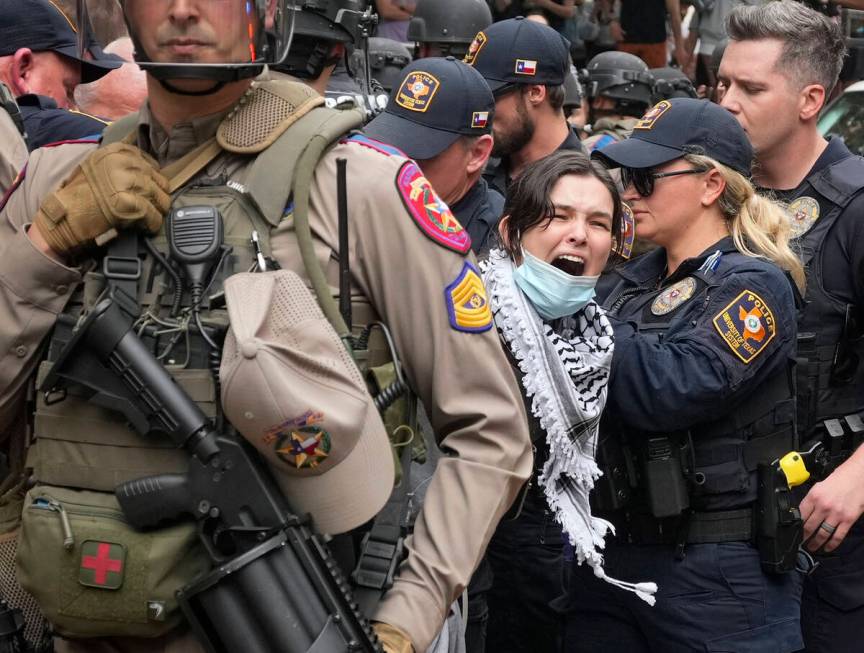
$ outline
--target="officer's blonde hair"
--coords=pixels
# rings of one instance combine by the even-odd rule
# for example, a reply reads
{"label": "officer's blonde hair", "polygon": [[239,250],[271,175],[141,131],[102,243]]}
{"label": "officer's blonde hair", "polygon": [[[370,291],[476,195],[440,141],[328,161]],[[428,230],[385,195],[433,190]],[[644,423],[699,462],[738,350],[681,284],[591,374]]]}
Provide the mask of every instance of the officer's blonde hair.
{"label": "officer's blonde hair", "polygon": [[706,156],[687,154],[684,158],[695,166],[716,169],[725,180],[725,189],[719,199],[719,207],[728,223],[730,233],[738,251],[748,256],[768,259],[790,274],[799,290],[803,293],[805,284],[805,275],[802,262],[789,246],[791,224],[789,216],[781,204],[757,194],[751,182],[740,173]]}

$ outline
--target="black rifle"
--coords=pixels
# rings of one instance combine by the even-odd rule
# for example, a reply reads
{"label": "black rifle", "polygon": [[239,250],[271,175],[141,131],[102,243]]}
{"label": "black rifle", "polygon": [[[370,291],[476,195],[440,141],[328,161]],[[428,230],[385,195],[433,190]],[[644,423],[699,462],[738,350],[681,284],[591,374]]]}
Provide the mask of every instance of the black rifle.
{"label": "black rifle", "polygon": [[78,327],[73,317],[61,315],[58,328],[65,328],[68,338],[41,388],[51,396],[63,396],[70,385],[86,391],[90,401],[122,412],[140,434],[162,433],[190,454],[189,471],[185,474],[167,474],[130,481],[117,487],[115,493],[128,522],[135,528],[144,529],[186,516],[198,520],[200,537],[216,569],[178,592],[179,603],[198,637],[211,653],[339,653],[343,651],[377,652],[381,650],[367,621],[361,616],[341,572],[322,540],[293,512],[253,448],[233,433],[217,433],[209,420],[169,374],[132,328],[137,308],[123,301],[123,293],[101,301]]}

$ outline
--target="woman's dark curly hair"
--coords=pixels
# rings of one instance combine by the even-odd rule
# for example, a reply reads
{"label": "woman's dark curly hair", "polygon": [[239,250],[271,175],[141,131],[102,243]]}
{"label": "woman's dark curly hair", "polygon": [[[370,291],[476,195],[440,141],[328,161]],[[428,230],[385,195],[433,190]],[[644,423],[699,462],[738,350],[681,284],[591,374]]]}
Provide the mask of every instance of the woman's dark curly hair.
{"label": "woman's dark curly hair", "polygon": [[567,175],[585,176],[597,178],[608,189],[613,201],[613,217],[612,232],[613,240],[617,241],[620,232],[622,203],[619,192],[609,173],[601,164],[590,159],[588,155],[580,151],[572,150],[560,150],[527,166],[522,174],[509,186],[504,208],[504,215],[509,217],[504,229],[505,238],[501,245],[514,259],[519,260],[521,249],[521,238],[525,232],[536,225],[550,220],[555,212],[549,198],[554,187],[560,178]]}

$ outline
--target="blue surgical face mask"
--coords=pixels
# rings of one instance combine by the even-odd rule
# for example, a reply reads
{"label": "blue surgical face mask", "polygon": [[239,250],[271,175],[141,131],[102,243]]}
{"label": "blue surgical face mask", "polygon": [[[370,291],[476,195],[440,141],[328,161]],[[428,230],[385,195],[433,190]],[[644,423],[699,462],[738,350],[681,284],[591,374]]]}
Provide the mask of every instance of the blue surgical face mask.
{"label": "blue surgical face mask", "polygon": [[595,287],[599,276],[572,276],[522,249],[523,262],[515,271],[515,279],[518,286],[530,300],[541,317],[548,320],[555,319],[570,315],[585,307],[595,295]]}

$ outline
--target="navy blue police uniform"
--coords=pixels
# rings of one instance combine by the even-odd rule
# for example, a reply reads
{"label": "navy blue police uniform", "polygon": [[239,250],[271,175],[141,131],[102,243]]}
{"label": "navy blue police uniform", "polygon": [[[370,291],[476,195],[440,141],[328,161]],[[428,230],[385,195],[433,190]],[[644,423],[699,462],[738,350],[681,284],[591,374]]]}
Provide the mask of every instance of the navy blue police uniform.
{"label": "navy blue police uniform", "polygon": [[57,104],[52,98],[33,94],[27,94],[17,98],[28,138],[28,148],[32,151],[47,144],[96,136],[101,134],[108,122],[85,113],[58,108]]}
{"label": "navy blue police uniform", "polygon": [[[427,58],[416,61],[403,69],[400,79],[391,93],[386,109],[365,127],[364,131],[368,136],[396,147],[408,156],[417,160],[422,170],[424,161],[434,159],[463,136],[471,138],[491,133],[494,116],[494,99],[491,91],[481,75],[467,65],[449,56],[445,58]],[[471,237],[472,249],[478,256],[485,255],[491,247],[503,209],[504,200],[501,195],[488,187],[481,177],[460,197],[452,203],[451,210],[460,224]],[[454,171],[454,176],[465,175],[466,171]]]}
{"label": "navy blue police uniform", "polygon": [[[606,412],[601,428],[600,467],[615,483],[598,483],[593,509],[616,526],[616,537],[607,538],[604,569],[610,577],[650,579],[660,586],[654,608],[596,578],[588,567],[572,568],[566,602],[560,606],[568,613],[565,652],[609,650],[644,651],[795,651],[801,644],[797,613],[801,579],[797,573],[773,576],[762,573],[758,551],[753,545],[753,503],[757,495],[756,463],[781,455],[794,447],[794,404],[790,380],[795,341],[795,315],[792,285],[774,265],[739,253],[728,237],[682,265],[665,280],[666,250],[651,251],[604,278],[598,288],[598,301],[608,309],[616,339]],[[690,457],[684,477],[691,505],[678,516],[654,517],[649,491],[641,477],[631,485],[626,468],[637,477],[656,453],[652,448],[678,448],[673,458]]]}
{"label": "navy blue police uniform", "polygon": [[450,207],[459,222],[468,233],[471,238],[473,251],[480,258],[485,257],[496,242],[497,228],[503,213],[504,203],[504,196],[489,187],[485,180],[481,177],[468,191],[465,195]]}
{"label": "navy blue police uniform", "polygon": [[[655,607],[596,578],[590,567],[572,567],[566,596],[557,606],[567,613],[564,640],[566,653],[605,650],[676,653],[686,651],[788,653],[802,646],[799,613],[801,573],[767,574],[755,540],[762,524],[757,518],[758,465],[771,462],[796,447],[793,373],[796,338],[796,291],[784,271],[769,261],[740,253],[729,236],[667,273],[667,253],[661,247],[614,270],[597,285],[598,301],[607,309],[616,337],[606,410],[601,424],[598,463],[604,473],[591,496],[594,512],[614,524],[616,535],[607,539],[604,568],[609,577],[655,581],[659,587]],[[637,125],[632,136],[593,155],[616,166],[647,169],[672,161],[690,151],[700,151],[749,177],[752,149],[731,114],[703,100],[676,99],[655,105]]]}
{"label": "navy blue police uniform", "polygon": [[[798,351],[798,424],[803,442],[822,440],[827,442],[835,463],[839,463],[861,444],[864,434],[861,418],[864,409],[864,264],[864,159],[851,153],[841,139],[834,137],[801,184],[793,190],[770,192],[788,203],[797,244],[807,273],[806,302],[799,320]],[[806,578],[802,603],[802,624],[807,653],[840,653],[859,649],[860,626],[864,621],[864,520],[859,519],[840,546],[832,553],[818,555],[820,565]]]}

